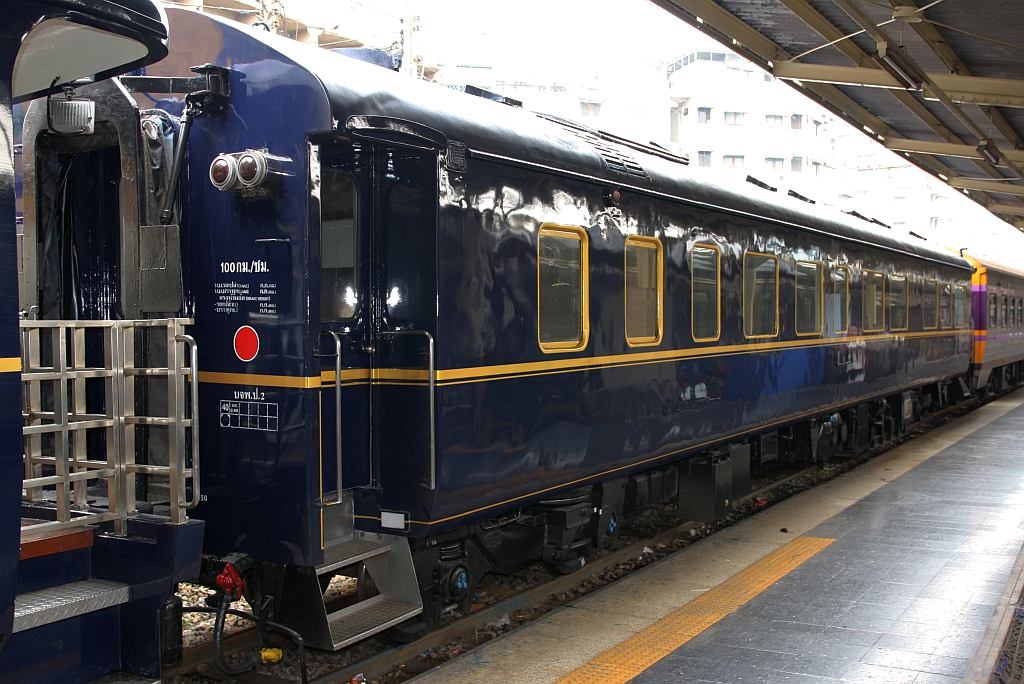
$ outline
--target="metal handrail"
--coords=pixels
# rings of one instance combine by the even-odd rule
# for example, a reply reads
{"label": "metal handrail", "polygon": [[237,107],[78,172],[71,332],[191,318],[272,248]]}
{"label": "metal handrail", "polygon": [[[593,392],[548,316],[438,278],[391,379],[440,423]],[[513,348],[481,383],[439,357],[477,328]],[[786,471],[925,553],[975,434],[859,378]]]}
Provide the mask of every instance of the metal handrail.
{"label": "metal handrail", "polygon": [[[197,343],[191,335],[179,334],[174,337],[176,342],[184,342],[189,348],[189,362],[191,406],[192,454],[192,499],[178,504],[187,510],[193,509],[199,504],[201,491],[200,470],[199,425],[198,381],[198,354]],[[184,458],[179,460],[179,468],[182,478],[186,478]]]}
{"label": "metal handrail", "polygon": [[427,330],[383,330],[381,334],[396,335],[425,335],[428,341],[428,377],[429,399],[430,443],[430,469],[428,490],[436,490],[436,437],[435,414],[435,342],[433,337]]}
{"label": "metal handrail", "polygon": [[336,447],[336,500],[322,495],[321,506],[331,506],[339,504],[343,501],[342,493],[343,489],[342,428],[342,395],[341,391],[342,365],[342,343],[340,335],[336,332],[327,329],[321,330],[321,336],[330,335],[334,341],[335,349],[335,433]]}

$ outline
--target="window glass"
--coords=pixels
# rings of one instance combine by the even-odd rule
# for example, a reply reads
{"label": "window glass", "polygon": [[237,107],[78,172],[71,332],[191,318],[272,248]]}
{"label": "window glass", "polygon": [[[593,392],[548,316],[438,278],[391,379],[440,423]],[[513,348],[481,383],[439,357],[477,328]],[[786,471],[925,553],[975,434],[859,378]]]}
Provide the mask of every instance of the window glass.
{"label": "window glass", "polygon": [[740,155],[723,155],[723,165],[729,168],[742,168],[744,163],[744,156]]}
{"label": "window glass", "polygon": [[1001,318],[1001,327],[1008,327],[1007,302],[1007,296],[1003,295],[1002,297]]}
{"label": "window glass", "polygon": [[889,317],[890,319],[890,329],[896,331],[908,329],[908,286],[906,277],[902,276],[890,276],[889,281],[890,303]]}
{"label": "window glass", "polygon": [[711,119],[711,108],[699,107],[698,110],[698,123],[703,124],[710,123]]}
{"label": "window glass", "polygon": [[706,167],[711,166],[711,151],[698,151],[698,156],[699,166]]}
{"label": "window glass", "polygon": [[965,303],[966,301],[966,289],[962,286],[956,286],[954,292],[953,304],[954,308],[954,327],[959,328],[965,327],[966,323],[965,315],[966,309]]}
{"label": "window glass", "polygon": [[629,237],[626,241],[625,250],[625,326],[627,342],[631,345],[657,344],[661,341],[662,259],[662,248],[659,240],[652,238]]}
{"label": "window glass", "polygon": [[942,283],[940,289],[940,310],[941,326],[948,329],[952,324],[951,299],[951,286],[947,283]]}
{"label": "window glass", "polygon": [[791,172],[802,172],[802,165],[803,157],[791,157]]}
{"label": "window glass", "polygon": [[988,316],[987,327],[994,328],[998,326],[997,305],[997,296],[994,294],[988,294]]}
{"label": "window glass", "polygon": [[354,180],[335,169],[323,168],[321,177],[321,320],[336,320],[352,318],[358,310],[359,300],[357,190]]}
{"label": "window glass", "polygon": [[694,341],[713,341],[718,339],[720,334],[720,315],[719,292],[720,256],[717,248],[698,245],[692,249],[692,333]]}
{"label": "window glass", "polygon": [[925,280],[922,293],[922,324],[925,329],[933,329],[937,327],[938,321],[937,314],[938,316],[938,286],[936,281],[932,280]]}
{"label": "window glass", "polygon": [[791,128],[795,130],[802,129],[803,116],[799,114],[795,114],[791,116]]}
{"label": "window glass", "polygon": [[833,272],[833,311],[834,331],[843,333],[847,332],[849,325],[848,317],[849,309],[849,272],[848,267],[836,266]]}
{"label": "window glass", "polygon": [[726,111],[725,114],[725,123],[728,125],[739,125],[743,123],[744,113],[742,112],[730,112]]}
{"label": "window glass", "polygon": [[744,257],[743,286],[744,290],[743,305],[744,334],[748,337],[766,337],[775,336],[778,332],[777,300],[778,288],[778,259],[774,256],[747,252]]}
{"label": "window glass", "polygon": [[795,280],[796,284],[796,334],[820,334],[822,330],[822,266],[818,263],[797,261],[796,266]]}
{"label": "window glass", "polygon": [[862,299],[862,308],[863,330],[867,332],[874,332],[881,331],[884,327],[884,276],[881,272],[865,271],[863,276]]}
{"label": "window glass", "polygon": [[767,168],[771,170],[784,170],[784,158],[767,157],[765,160]]}
{"label": "window glass", "polygon": [[1018,297],[1017,302],[1017,324],[1019,328],[1024,322],[1024,307],[1021,305],[1024,304],[1024,299]]}
{"label": "window glass", "polygon": [[766,115],[766,123],[768,127],[773,128],[782,128],[783,115]]}
{"label": "window glass", "polygon": [[[387,207],[385,246],[385,302],[389,313],[393,318],[416,321],[426,321],[436,307],[433,292],[434,287],[435,241],[433,237],[437,202],[434,190],[419,183],[413,184],[410,179],[417,177],[410,173],[390,188]],[[402,160],[404,166],[410,160]]]}
{"label": "window glass", "polygon": [[587,235],[582,229],[542,226],[538,238],[538,331],[541,348],[545,350],[575,350],[585,348],[588,335],[586,278],[587,274]]}

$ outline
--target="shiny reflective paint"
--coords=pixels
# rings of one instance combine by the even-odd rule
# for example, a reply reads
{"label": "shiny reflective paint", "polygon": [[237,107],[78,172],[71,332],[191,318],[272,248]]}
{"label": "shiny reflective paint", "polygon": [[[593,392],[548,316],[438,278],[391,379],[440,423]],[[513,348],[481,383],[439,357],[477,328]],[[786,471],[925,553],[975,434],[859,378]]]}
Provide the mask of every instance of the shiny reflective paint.
{"label": "shiny reflective paint", "polygon": [[[271,562],[308,566],[320,562],[334,512],[316,505],[335,485],[333,342],[320,331],[328,328],[342,339],[343,485],[354,494],[357,527],[379,531],[381,510],[402,513],[410,536],[424,536],[536,501],[557,491],[627,473],[844,406],[965,373],[970,359],[970,330],[921,331],[920,288],[924,278],[966,284],[972,269],[962,259],[874,232],[749,186],[728,189],[707,184],[696,170],[635,148],[616,148],[642,172],[617,173],[591,143],[593,136],[506,106],[404,79],[388,71],[192,12],[170,9],[172,34],[190,37],[171,45],[171,58],[148,73],[179,76],[187,66],[208,62],[233,68],[231,107],[198,118],[190,143],[185,222],[193,237],[186,286],[202,354],[201,416],[205,499],[196,512],[207,521],[207,551],[242,551]],[[546,223],[583,228],[589,237],[590,337],[585,349],[545,355],[537,345],[537,230]],[[320,323],[320,174],[326,167],[349,175],[358,185],[360,304],[354,319]],[[659,345],[630,348],[624,335],[624,245],[629,234],[660,238],[664,251],[664,333]],[[740,268],[745,250],[780,256],[780,335],[750,341],[742,336]],[[722,256],[722,335],[715,343],[694,343],[691,335],[689,253],[697,242],[716,245]],[[209,164],[218,155],[250,148],[291,159],[287,174],[266,198],[219,191],[209,181]],[[350,115],[388,116],[418,122],[470,147],[466,171],[454,171],[443,150],[349,138],[344,127]],[[910,331],[861,333],[860,280],[864,269],[910,276]],[[822,337],[796,337],[793,274],[796,259],[824,264],[826,318]],[[838,264],[850,269],[850,331],[832,333],[830,275]],[[246,364],[233,352],[232,335],[247,324],[259,334],[260,352]],[[436,424],[430,426],[425,332],[436,340]],[[430,434],[434,434],[436,488],[431,489]],[[260,411],[275,405],[273,430]],[[621,192],[617,207],[605,202],[613,189]]]}

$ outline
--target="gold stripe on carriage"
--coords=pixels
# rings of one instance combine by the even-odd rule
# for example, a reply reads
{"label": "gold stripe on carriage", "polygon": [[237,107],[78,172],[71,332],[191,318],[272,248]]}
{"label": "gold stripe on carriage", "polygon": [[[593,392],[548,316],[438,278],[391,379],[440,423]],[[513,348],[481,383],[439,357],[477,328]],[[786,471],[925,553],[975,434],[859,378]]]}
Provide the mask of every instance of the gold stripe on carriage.
{"label": "gold stripe on carriage", "polygon": [[0,373],[19,372],[22,370],[21,359],[20,357],[6,357],[4,358],[0,358]]}

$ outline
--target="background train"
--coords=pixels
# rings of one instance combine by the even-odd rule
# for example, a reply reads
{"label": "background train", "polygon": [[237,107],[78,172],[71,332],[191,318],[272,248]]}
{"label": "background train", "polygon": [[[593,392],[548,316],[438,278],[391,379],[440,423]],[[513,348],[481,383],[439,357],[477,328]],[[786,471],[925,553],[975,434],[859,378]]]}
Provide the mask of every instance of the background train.
{"label": "background train", "polygon": [[[143,581],[127,556],[94,555],[90,565],[151,593],[133,623],[154,648],[124,667],[154,673],[158,618],[177,620],[172,583],[198,577],[229,594],[242,589],[258,616],[295,628],[312,647],[334,649],[373,634],[411,640],[453,606],[467,607],[484,572],[507,572],[539,559],[566,573],[614,542],[623,513],[675,498],[684,517],[713,521],[749,488],[749,467],[774,459],[817,461],[895,439],[921,412],[958,400],[982,387],[1005,388],[1018,381],[1024,352],[1024,278],[1008,269],[972,262],[922,241],[907,244],[871,224],[751,185],[720,188],[666,150],[400,77],[386,70],[194,12],[169,8],[170,55],[143,73],[74,88],[70,96],[34,101],[24,124],[24,225],[18,244],[26,455],[23,515],[62,523],[97,522],[103,544],[153,537],[176,551],[152,562],[162,579]],[[362,601],[328,614],[321,590],[336,572],[360,577]],[[203,567],[196,543],[166,536],[191,524],[202,537]],[[174,659],[173,628],[162,636],[165,663]]]}

